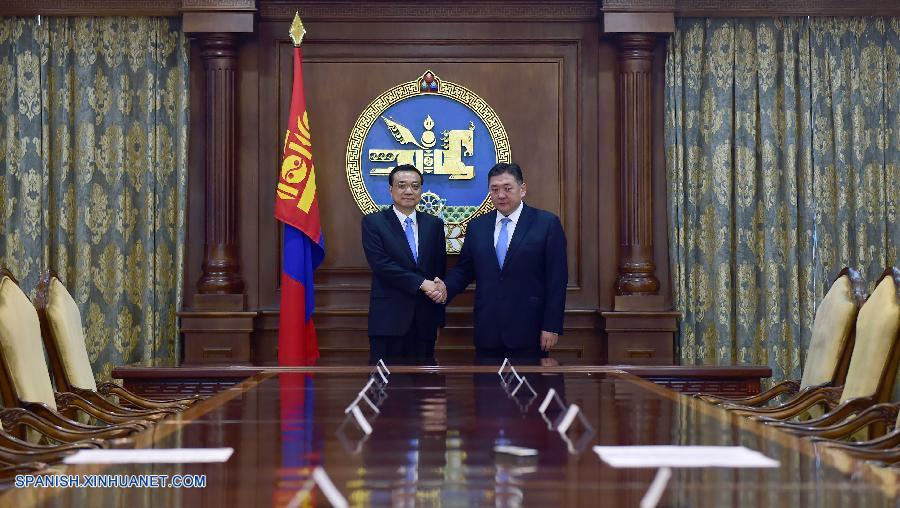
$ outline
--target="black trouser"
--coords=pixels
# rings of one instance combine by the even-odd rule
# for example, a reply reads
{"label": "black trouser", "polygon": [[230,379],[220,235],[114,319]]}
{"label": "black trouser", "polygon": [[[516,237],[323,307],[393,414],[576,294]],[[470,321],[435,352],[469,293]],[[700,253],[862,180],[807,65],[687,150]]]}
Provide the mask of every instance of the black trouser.
{"label": "black trouser", "polygon": [[532,348],[510,348],[504,347],[490,348],[476,347],[476,361],[483,364],[502,363],[503,359],[507,358],[511,361],[516,360],[528,362],[536,362],[543,358],[547,357],[548,353],[541,350],[540,345],[536,345]]}
{"label": "black trouser", "polygon": [[416,364],[429,364],[434,363],[434,354],[437,331],[435,327],[423,323],[418,311],[413,319],[409,330],[403,336],[369,336],[370,348],[370,363],[374,363],[381,359],[388,363],[393,359],[393,363]]}

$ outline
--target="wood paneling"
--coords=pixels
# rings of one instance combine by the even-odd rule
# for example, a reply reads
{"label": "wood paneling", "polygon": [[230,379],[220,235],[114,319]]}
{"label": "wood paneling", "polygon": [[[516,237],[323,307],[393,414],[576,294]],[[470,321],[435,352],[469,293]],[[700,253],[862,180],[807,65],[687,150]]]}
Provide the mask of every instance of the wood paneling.
{"label": "wood paneling", "polygon": [[603,15],[603,30],[607,33],[642,33],[646,34],[655,33],[662,33],[666,34],[674,32],[674,15],[670,12],[654,12],[632,13],[634,12],[620,13],[610,12]]}
{"label": "wood paneling", "polygon": [[460,21],[489,22],[505,22],[526,20],[553,21],[595,21],[600,8],[599,0],[506,0],[502,1],[458,0],[433,0],[427,3],[396,0],[361,1],[357,0],[260,0],[260,18],[267,20],[290,20],[298,9],[304,20],[319,21],[344,21],[405,22],[416,21],[437,22]]}
{"label": "wood paneling", "polygon": [[[602,300],[609,306],[615,273],[615,241],[601,241],[601,237],[615,238],[615,51],[610,42],[600,40],[598,24],[591,22],[530,23],[404,23],[401,33],[393,23],[305,22],[308,32],[304,42],[304,80],[312,132],[322,222],[326,243],[326,259],[316,273],[316,323],[323,354],[362,353],[367,349],[366,321],[370,276],[360,242],[360,212],[349,191],[344,165],[346,145],[352,126],[365,106],[382,91],[431,69],[445,79],[459,83],[481,95],[498,114],[508,132],[514,160],[522,164],[529,186],[528,203],[560,215],[568,237],[569,275],[566,333],[559,355],[599,361],[601,354],[596,313]],[[241,176],[240,211],[241,222],[240,255],[247,296],[247,310],[259,311],[252,349],[254,363],[265,364],[274,361],[279,305],[281,226],[273,219],[275,181],[289,106],[292,70],[287,21],[264,21],[258,25],[257,37],[243,45],[239,54],[239,127]],[[449,352],[471,347],[471,294],[461,296],[449,310],[448,327],[442,332],[439,348]],[[598,274],[601,264],[609,273]]]}

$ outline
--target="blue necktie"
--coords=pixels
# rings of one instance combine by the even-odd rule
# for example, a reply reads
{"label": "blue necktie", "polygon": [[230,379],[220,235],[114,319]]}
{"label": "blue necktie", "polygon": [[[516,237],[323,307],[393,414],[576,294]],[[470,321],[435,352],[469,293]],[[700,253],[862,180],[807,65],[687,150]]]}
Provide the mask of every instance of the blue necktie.
{"label": "blue necktie", "polygon": [[497,259],[500,267],[503,267],[508,248],[509,239],[508,228],[507,230],[508,224],[512,221],[507,217],[501,218],[501,227],[497,238],[496,249]]}
{"label": "blue necktie", "polygon": [[413,222],[411,217],[407,217],[405,221],[405,233],[407,241],[412,253],[414,259],[417,264],[418,258],[416,244],[413,229]]}

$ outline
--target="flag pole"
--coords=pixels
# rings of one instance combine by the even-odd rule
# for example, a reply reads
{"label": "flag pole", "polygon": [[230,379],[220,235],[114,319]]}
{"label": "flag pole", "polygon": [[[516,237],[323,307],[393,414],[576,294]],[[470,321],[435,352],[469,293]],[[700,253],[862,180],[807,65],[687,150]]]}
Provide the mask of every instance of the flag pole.
{"label": "flag pole", "polygon": [[324,242],[320,221],[315,170],[313,162],[311,135],[303,86],[301,44],[306,31],[297,12],[288,32],[294,44],[292,96],[276,190],[275,217],[284,224],[281,296],[278,343],[278,365],[283,366],[309,365],[319,357],[318,341],[312,319],[314,307],[313,273],[324,258]]}

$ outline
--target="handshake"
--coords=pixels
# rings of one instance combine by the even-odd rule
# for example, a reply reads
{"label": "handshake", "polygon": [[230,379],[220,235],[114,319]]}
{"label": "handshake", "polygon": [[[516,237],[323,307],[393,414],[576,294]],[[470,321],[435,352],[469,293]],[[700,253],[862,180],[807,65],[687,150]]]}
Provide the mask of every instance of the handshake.
{"label": "handshake", "polygon": [[420,289],[432,300],[436,303],[441,304],[446,303],[447,297],[447,289],[445,283],[440,278],[436,277],[433,281],[427,279],[422,282]]}

